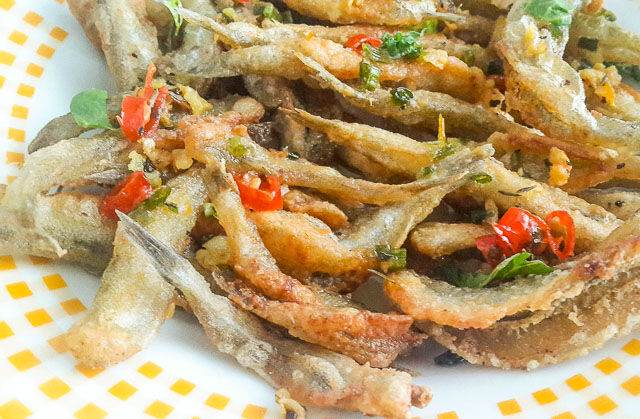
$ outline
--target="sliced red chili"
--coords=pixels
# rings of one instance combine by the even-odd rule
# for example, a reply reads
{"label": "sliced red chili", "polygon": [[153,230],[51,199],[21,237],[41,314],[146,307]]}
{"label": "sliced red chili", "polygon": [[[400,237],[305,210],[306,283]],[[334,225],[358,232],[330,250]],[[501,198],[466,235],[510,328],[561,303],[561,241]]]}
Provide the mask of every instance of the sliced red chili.
{"label": "sliced red chili", "polygon": [[153,132],[157,129],[164,107],[165,103],[167,99],[169,90],[167,86],[163,86],[158,90],[158,94],[155,101],[153,108],[151,109],[150,118],[144,128],[144,134],[149,134]]}
{"label": "sliced red chili", "polygon": [[142,171],[135,171],[116,185],[105,197],[99,207],[99,212],[104,216],[108,218],[117,219],[116,209],[124,213],[128,213],[134,209],[138,204],[152,195],[152,188]]}
{"label": "sliced red chili", "polygon": [[356,52],[360,55],[362,55],[362,49],[361,47],[364,42],[372,46],[376,47],[380,47],[382,44],[381,40],[364,34],[360,34],[351,37],[345,44],[345,47],[351,49]]}
{"label": "sliced red chili", "polygon": [[[575,226],[572,218],[567,211],[555,211],[548,214],[545,219],[546,222],[549,227],[548,242],[554,254],[560,259],[565,259],[574,255],[575,241]],[[558,225],[563,228],[562,236],[555,236],[553,233],[557,231],[556,226]],[[560,248],[562,244],[562,251]]]}
{"label": "sliced red chili", "polygon": [[157,70],[153,62],[149,62],[148,68],[145,80],[145,85],[143,93],[143,97],[150,100],[154,93],[154,89],[152,85],[154,75]]}
{"label": "sliced red chili", "polygon": [[283,203],[281,193],[281,186],[279,180],[273,176],[261,176],[251,173],[235,174],[233,176],[237,184],[242,202],[245,207],[257,211],[271,211],[278,210],[283,208]]}
{"label": "sliced red chili", "polygon": [[503,253],[508,256],[521,252],[524,248],[532,242],[541,243],[545,241],[548,229],[546,223],[540,218],[525,210],[515,207],[511,207],[498,222],[491,225],[498,236],[498,245]]}
{"label": "sliced red chili", "polygon": [[152,84],[156,68],[152,61],[150,62],[148,68],[145,81],[145,85],[141,95],[138,90],[138,96],[126,96],[123,98],[121,115],[116,117],[125,136],[132,141],[136,141],[146,134],[150,134],[157,129],[164,105],[167,99],[168,93],[168,87],[164,86],[159,89],[155,100],[152,107],[150,103],[155,91]]}
{"label": "sliced red chili", "polygon": [[120,116],[116,116],[117,119],[122,131],[127,138],[134,141],[138,140],[144,134],[144,126],[149,120],[151,109],[146,98],[133,96],[124,96],[122,103],[122,111]]}

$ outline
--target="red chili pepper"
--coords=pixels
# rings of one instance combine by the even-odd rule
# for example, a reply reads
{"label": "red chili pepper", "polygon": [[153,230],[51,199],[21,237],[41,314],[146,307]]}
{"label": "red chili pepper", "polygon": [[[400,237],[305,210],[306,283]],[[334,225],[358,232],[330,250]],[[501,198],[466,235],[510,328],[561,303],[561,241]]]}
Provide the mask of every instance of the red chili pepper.
{"label": "red chili pepper", "polygon": [[522,251],[522,250],[537,237],[536,243],[543,243],[547,237],[548,228],[545,222],[541,218],[536,216],[525,210],[515,207],[511,207],[503,216],[498,223],[493,223],[492,226],[498,237],[498,245],[502,252],[507,256],[511,256]]}
{"label": "red chili pepper", "polygon": [[248,0],[236,0],[238,3],[242,4],[246,4],[250,1]]}
{"label": "red chili pepper", "polygon": [[157,70],[153,62],[149,62],[148,68],[145,81],[145,85],[143,93],[143,97],[144,97],[148,100],[150,100],[154,93],[154,90],[152,84],[154,75]]}
{"label": "red chili pepper", "polygon": [[345,47],[351,49],[356,52],[360,55],[364,55],[362,53],[361,44],[366,43],[375,47],[380,47],[382,44],[381,40],[364,34],[360,34],[351,37],[345,44]]}
{"label": "red chili pepper", "polygon": [[146,98],[133,96],[124,96],[122,103],[122,109],[121,116],[116,116],[117,119],[122,131],[127,138],[134,141],[138,140],[143,135],[145,125],[149,120],[151,109]]}
{"label": "red chili pepper", "polygon": [[[281,186],[279,180],[273,176],[259,176],[250,172],[238,175],[233,175],[237,185],[243,205],[247,208],[257,211],[271,211],[278,210],[283,208],[283,203],[281,193]],[[260,182],[258,185],[258,179]]]}
{"label": "red chili pepper", "polygon": [[142,171],[135,171],[116,185],[105,197],[99,207],[99,212],[104,216],[108,218],[117,219],[116,210],[119,210],[124,213],[128,213],[134,209],[138,204],[152,195],[152,188]]}
{"label": "red chili pepper", "polygon": [[145,125],[144,129],[144,133],[152,133],[157,129],[169,91],[167,86],[163,86],[158,90],[158,94],[155,101],[153,108],[151,110],[149,122]]}
{"label": "red chili pepper", "polygon": [[123,98],[121,115],[116,117],[125,136],[132,141],[136,141],[146,134],[150,134],[157,129],[162,112],[162,108],[166,101],[168,93],[168,87],[164,86],[160,90],[152,107],[150,102],[155,91],[152,85],[153,79],[156,69],[154,64],[150,61],[145,81],[145,85],[141,96],[126,96]]}
{"label": "red chili pepper", "polygon": [[[549,227],[548,242],[554,254],[560,259],[565,259],[574,255],[575,241],[575,227],[572,217],[565,211],[555,211],[548,214],[545,219],[546,223]],[[554,228],[556,225],[556,221],[564,230],[564,234],[559,237],[553,236]],[[560,250],[560,245],[564,243],[562,250]]]}
{"label": "red chili pepper", "polygon": [[502,258],[502,253],[498,246],[498,235],[487,235],[477,238],[475,241],[476,246],[483,255],[485,259],[489,264],[490,266],[494,267],[498,265]]}

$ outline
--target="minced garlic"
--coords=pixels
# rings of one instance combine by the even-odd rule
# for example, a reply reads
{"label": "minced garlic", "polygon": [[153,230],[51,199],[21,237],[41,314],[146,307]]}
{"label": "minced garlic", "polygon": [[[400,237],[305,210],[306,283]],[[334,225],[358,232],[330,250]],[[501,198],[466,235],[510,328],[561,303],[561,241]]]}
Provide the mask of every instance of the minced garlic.
{"label": "minced garlic", "polygon": [[423,61],[432,65],[441,70],[442,70],[447,63],[448,59],[448,55],[446,51],[442,50],[439,50],[431,48],[426,48],[420,58]]}
{"label": "minced garlic", "polygon": [[171,151],[173,167],[177,170],[185,170],[191,167],[193,163],[193,159],[187,155],[186,149],[176,149]]}
{"label": "minced garlic", "polygon": [[618,74],[617,70],[614,66],[606,67],[603,64],[599,63],[592,68],[582,69],[579,73],[585,84],[589,85],[597,96],[605,100],[605,102],[615,108],[615,88],[619,86],[622,80],[621,76]]}
{"label": "minced garlic", "polygon": [[549,153],[549,160],[551,164],[549,175],[550,184],[554,186],[562,186],[568,183],[569,177],[570,177],[571,167],[569,159],[566,153],[562,150],[552,146]]}
{"label": "minced garlic", "polygon": [[214,107],[211,104],[201,97],[196,90],[188,86],[178,85],[180,89],[182,95],[191,107],[193,115],[201,116]]}
{"label": "minced garlic", "polygon": [[523,38],[523,41],[527,49],[528,54],[534,56],[543,54],[547,51],[548,47],[547,42],[539,38],[539,32],[537,26],[531,21],[527,26],[527,28]]}
{"label": "minced garlic", "polygon": [[228,265],[231,261],[231,254],[228,245],[226,236],[215,236],[204,244],[202,249],[198,250],[196,253],[196,259],[200,265],[211,270],[220,265]]}

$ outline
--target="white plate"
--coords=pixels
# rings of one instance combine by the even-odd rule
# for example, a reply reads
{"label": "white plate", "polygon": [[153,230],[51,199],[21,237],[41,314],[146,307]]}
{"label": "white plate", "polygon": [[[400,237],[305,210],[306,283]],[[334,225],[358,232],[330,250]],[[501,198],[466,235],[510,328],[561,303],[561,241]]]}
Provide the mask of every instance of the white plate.
{"label": "white plate", "polygon": [[[45,263],[25,256],[0,256],[0,418],[56,417],[100,418],[107,414],[113,417],[221,417],[254,419],[280,417],[273,399],[273,390],[254,375],[238,366],[233,359],[214,350],[193,318],[180,311],[167,323],[151,347],[117,366],[93,374],[77,370],[74,358],[67,352],[57,353],[55,338],[65,332],[90,304],[98,285],[97,279],[76,268],[58,263]],[[414,410],[414,416],[448,418],[501,417],[510,413],[510,417],[550,418],[595,417],[601,413],[614,418],[640,418],[640,332],[610,343],[586,357],[531,372],[505,371],[466,365],[448,368],[434,366],[432,359],[444,349],[428,343],[397,363],[422,373],[414,382],[430,386],[436,396],[425,410]],[[89,44],[62,0],[0,0],[0,182],[4,183],[19,173],[18,164],[26,153],[26,144],[48,120],[67,111],[70,99],[75,93],[91,88],[105,88],[113,92],[113,85],[102,58]],[[639,5],[629,0],[617,0],[609,4],[625,27],[638,29]],[[335,410],[309,409],[309,417],[361,417]]]}

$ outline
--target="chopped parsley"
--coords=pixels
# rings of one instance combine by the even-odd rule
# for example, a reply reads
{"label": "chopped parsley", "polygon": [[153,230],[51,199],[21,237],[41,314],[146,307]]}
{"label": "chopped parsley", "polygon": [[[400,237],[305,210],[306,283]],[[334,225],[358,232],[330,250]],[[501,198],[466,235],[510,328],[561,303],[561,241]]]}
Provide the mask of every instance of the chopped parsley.
{"label": "chopped parsley", "polygon": [[422,34],[433,34],[437,32],[438,28],[438,19],[428,19],[417,25],[404,27],[406,30],[419,32]]}
{"label": "chopped parsley", "polygon": [[428,178],[434,173],[434,168],[431,166],[426,166],[422,168],[421,168],[417,175],[418,180],[419,179],[423,179]]}
{"label": "chopped parsley", "polygon": [[381,263],[381,267],[385,273],[397,271],[405,268],[407,255],[406,249],[402,248],[397,249],[393,248],[389,245],[377,245],[374,250],[376,257]]}
{"label": "chopped parsley", "polygon": [[254,7],[253,11],[255,15],[263,16],[265,18],[274,20],[279,22],[283,22],[283,17],[275,6],[271,3],[263,2],[258,2]]}
{"label": "chopped parsley", "polygon": [[422,34],[422,32],[411,31],[406,33],[399,32],[394,35],[387,33],[382,36],[382,44],[379,48],[387,51],[392,60],[396,60],[401,58],[406,59],[416,59],[421,56],[423,49],[422,45],[417,42]]}
{"label": "chopped parsley", "polygon": [[446,142],[443,146],[443,147],[436,151],[434,155],[434,159],[435,161],[439,161],[445,158],[454,154],[455,152],[455,147],[452,143]]}

